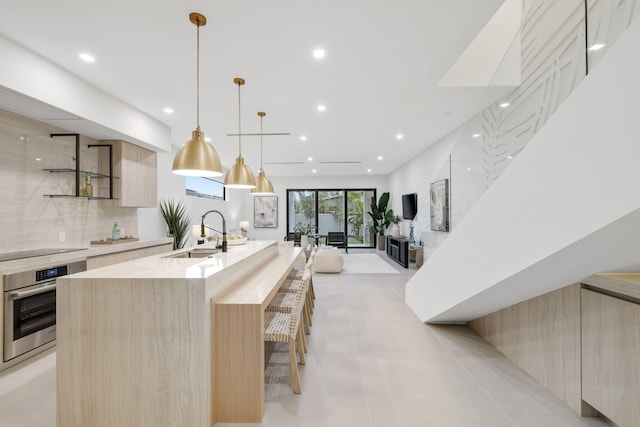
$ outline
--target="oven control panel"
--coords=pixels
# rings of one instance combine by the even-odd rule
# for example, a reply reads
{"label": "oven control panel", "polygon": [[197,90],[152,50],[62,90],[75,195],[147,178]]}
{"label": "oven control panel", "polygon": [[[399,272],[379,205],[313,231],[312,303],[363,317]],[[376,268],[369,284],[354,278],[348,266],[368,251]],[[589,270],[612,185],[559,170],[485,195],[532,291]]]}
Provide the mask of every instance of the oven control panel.
{"label": "oven control panel", "polygon": [[66,265],[50,268],[42,270],[36,271],[36,281],[38,282],[43,280],[47,280],[58,277],[63,276],[68,274],[68,266]]}

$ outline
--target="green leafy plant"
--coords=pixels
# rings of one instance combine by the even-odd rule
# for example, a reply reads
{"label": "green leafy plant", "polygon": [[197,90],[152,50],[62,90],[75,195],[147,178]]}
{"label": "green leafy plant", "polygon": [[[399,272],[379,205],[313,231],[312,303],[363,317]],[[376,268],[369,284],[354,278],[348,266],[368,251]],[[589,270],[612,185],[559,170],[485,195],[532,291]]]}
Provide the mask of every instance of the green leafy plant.
{"label": "green leafy plant", "polygon": [[394,215],[392,209],[387,209],[389,200],[389,192],[384,192],[380,197],[377,204],[374,196],[371,197],[370,210],[368,213],[372,219],[373,223],[370,227],[370,232],[378,234],[382,236],[386,228],[388,228]]}
{"label": "green leafy plant", "polygon": [[173,237],[173,248],[174,250],[183,248],[188,239],[191,221],[191,218],[186,209],[184,202],[177,202],[171,199],[160,203],[160,207],[161,213],[168,227],[168,234]]}
{"label": "green leafy plant", "polygon": [[391,221],[392,223],[397,225],[398,224],[402,221],[402,218],[398,215],[393,215],[391,219]]}

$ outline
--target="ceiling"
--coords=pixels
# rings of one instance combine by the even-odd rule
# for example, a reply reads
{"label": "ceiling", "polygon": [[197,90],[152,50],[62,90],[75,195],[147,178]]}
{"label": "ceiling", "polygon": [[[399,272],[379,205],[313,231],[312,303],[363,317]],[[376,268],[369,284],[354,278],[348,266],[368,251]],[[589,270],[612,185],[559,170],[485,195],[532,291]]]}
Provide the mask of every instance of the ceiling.
{"label": "ceiling", "polygon": [[[183,1],[125,0],[94,2],[83,0],[34,0],[4,2],[0,16],[0,33],[171,127],[173,145],[180,145],[190,138],[196,124],[196,28],[188,19],[189,12],[199,12],[207,17],[207,25],[200,28],[200,125],[217,150],[225,167],[231,166],[238,152],[238,138],[226,135],[238,132],[238,92],[233,77],[246,79],[241,94],[242,133],[260,132],[259,111],[265,111],[264,132],[290,132],[290,136],[264,136],[264,166],[267,176],[290,176],[319,175],[339,175],[388,174],[508,92],[506,87],[438,87],[439,81],[498,9],[504,0],[363,0],[310,2],[287,0],[258,1],[254,0]],[[242,154],[255,174],[260,166],[260,137],[243,137]],[[95,63],[84,63],[77,56],[84,51],[96,57]],[[314,59],[312,51],[320,47],[327,53],[323,60]],[[324,113],[316,111],[317,104],[327,105]],[[171,107],[175,112],[168,116],[162,108]]]}

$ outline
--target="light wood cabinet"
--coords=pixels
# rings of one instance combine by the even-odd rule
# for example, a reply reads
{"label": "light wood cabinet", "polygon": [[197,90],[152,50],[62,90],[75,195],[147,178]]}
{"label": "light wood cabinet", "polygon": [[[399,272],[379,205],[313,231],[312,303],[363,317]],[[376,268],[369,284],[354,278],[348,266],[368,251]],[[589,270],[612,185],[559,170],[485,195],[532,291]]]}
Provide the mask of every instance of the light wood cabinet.
{"label": "light wood cabinet", "polygon": [[582,336],[582,399],[619,426],[636,426],[640,417],[640,370],[638,366],[640,351],[640,305],[582,288],[581,292]]}
{"label": "light wood cabinet", "polygon": [[[118,179],[114,179],[113,190],[117,206],[128,207],[157,207],[157,153],[124,141],[114,140],[102,140],[102,144],[111,144],[113,152],[113,175]],[[100,159],[101,165],[101,170],[108,170],[108,158],[103,155]]]}

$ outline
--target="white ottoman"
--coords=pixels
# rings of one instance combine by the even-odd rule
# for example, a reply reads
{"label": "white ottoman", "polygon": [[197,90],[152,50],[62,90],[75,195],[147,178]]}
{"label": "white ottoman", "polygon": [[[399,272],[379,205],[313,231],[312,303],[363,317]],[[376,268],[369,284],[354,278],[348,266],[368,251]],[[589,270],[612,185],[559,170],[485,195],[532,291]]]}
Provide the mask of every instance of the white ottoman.
{"label": "white ottoman", "polygon": [[339,273],[342,271],[344,262],[342,254],[336,247],[324,247],[318,251],[313,261],[313,271],[316,273]]}

